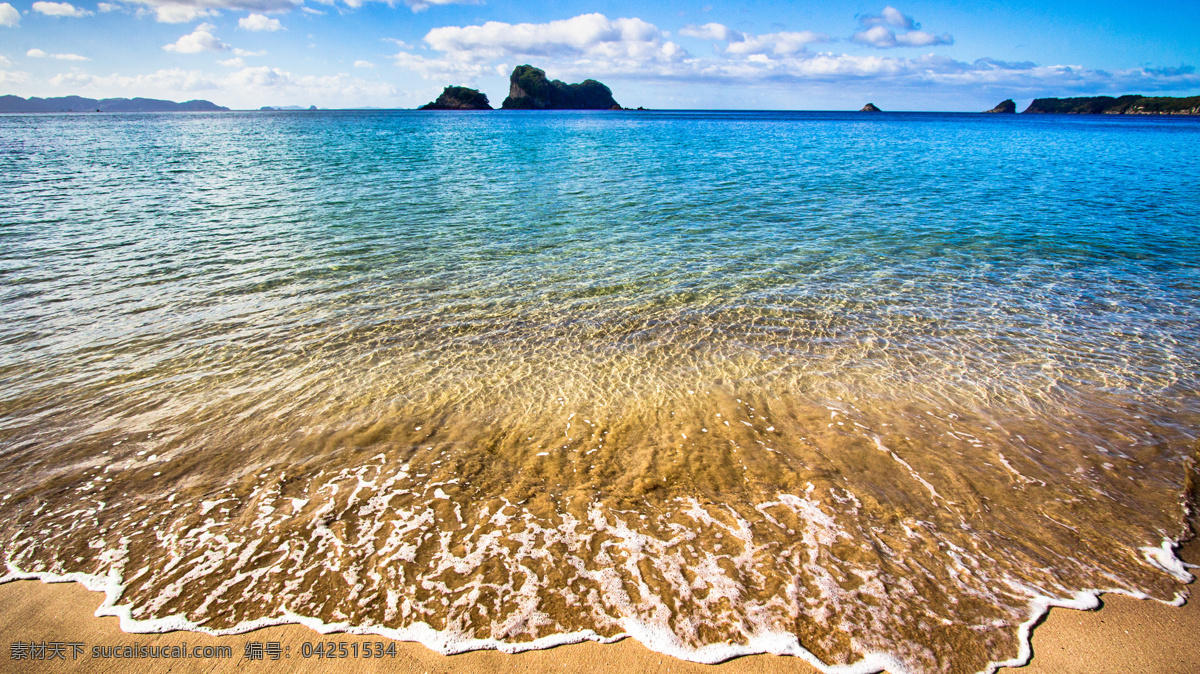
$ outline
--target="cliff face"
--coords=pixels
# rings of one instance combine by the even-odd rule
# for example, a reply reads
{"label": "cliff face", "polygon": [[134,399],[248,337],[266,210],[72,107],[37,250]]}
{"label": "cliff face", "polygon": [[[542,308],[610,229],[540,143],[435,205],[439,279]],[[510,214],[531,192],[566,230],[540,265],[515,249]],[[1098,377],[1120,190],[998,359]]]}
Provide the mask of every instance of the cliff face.
{"label": "cliff face", "polygon": [[97,100],[75,96],[48,98],[33,97],[26,99],[10,95],[0,96],[0,112],[28,113],[47,112],[191,112],[229,111],[226,107],[218,106],[206,100],[195,100],[179,103],[164,100],[140,98],[114,98]]}
{"label": "cliff face", "polygon": [[1123,114],[1146,115],[1200,115],[1200,96],[1184,98],[1164,97],[1146,97],[1139,95],[1127,95],[1116,98],[1106,96],[1092,97],[1058,98],[1036,98],[1024,112],[1029,113],[1082,114]]}
{"label": "cliff face", "polygon": [[620,105],[613,99],[610,89],[602,83],[590,79],[574,84],[567,84],[559,80],[548,80],[544,71],[529,65],[522,65],[515,68],[510,78],[510,89],[509,94],[502,104],[502,109],[621,109]]}
{"label": "cliff face", "polygon": [[985,111],[985,113],[990,113],[1007,114],[1016,112],[1015,102],[1011,99],[1006,99],[990,110]]}

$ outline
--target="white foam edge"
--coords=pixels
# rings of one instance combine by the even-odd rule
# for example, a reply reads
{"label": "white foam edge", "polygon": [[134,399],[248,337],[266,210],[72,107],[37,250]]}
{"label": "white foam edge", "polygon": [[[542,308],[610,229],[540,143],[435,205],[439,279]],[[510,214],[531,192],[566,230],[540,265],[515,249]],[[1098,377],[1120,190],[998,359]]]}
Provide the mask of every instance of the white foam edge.
{"label": "white foam edge", "polygon": [[[403,629],[324,622],[318,618],[285,612],[281,616],[247,621],[225,629],[206,628],[179,615],[147,620],[134,619],[129,606],[116,604],[124,590],[115,571],[107,576],[79,573],[59,574],[23,571],[9,563],[0,584],[22,580],[39,580],[45,583],[78,582],[90,591],[105,592],[106,599],[95,612],[95,617],[116,616],[125,633],[160,633],[176,631],[191,631],[217,636],[240,634],[271,626],[300,624],[322,634],[342,633],[378,636],[393,640],[418,643],[445,656],[477,650],[492,650],[512,654],[584,642],[612,643],[631,637],[651,651],[700,664],[717,664],[737,657],[764,654],[798,657],[824,674],[874,674],[885,671],[895,674],[907,674],[905,667],[890,654],[871,652],[851,665],[828,665],[802,646],[794,634],[783,631],[754,635],[746,645],[711,644],[691,649],[680,643],[676,635],[628,618],[620,620],[625,632],[607,638],[591,630],[554,635],[520,643],[513,643],[492,639],[469,639],[436,630],[422,622]],[[989,662],[979,674],[994,674],[1000,667],[1023,667],[1032,659],[1032,631],[1053,607],[1087,610],[1098,608],[1100,594],[1119,594],[1143,600],[1154,598],[1144,593],[1120,589],[1092,589],[1078,592],[1069,600],[1037,594],[1028,604],[1028,618],[1018,626],[1019,653],[1013,659]],[[1160,548],[1142,548],[1146,562],[1185,583],[1194,579],[1174,552],[1180,543],[1165,538]],[[1177,593],[1171,601],[1158,600],[1168,605],[1181,606],[1186,602],[1186,593]]]}
{"label": "white foam edge", "polygon": [[[1118,589],[1091,589],[1078,592],[1070,599],[1064,599],[1038,595],[1028,603],[1029,617],[1017,628],[1020,647],[1018,655],[1008,660],[990,662],[980,674],[992,674],[1002,667],[1022,667],[1029,664],[1032,658],[1032,632],[1051,608],[1066,608],[1078,610],[1093,610],[1100,606],[1100,594],[1118,594],[1141,600],[1154,599],[1170,606],[1183,606],[1186,602],[1186,592],[1177,592],[1171,601],[1160,600],[1141,592]],[[1185,570],[1186,564],[1174,553],[1180,543],[1165,537],[1160,548],[1148,547],[1141,548],[1146,562],[1182,582],[1191,583],[1195,578]]]}
{"label": "white foam edge", "polygon": [[894,674],[907,674],[903,665],[892,656],[881,653],[868,653],[858,662],[848,665],[828,665],[802,646],[795,635],[783,631],[756,635],[746,645],[712,644],[692,649],[680,643],[676,635],[629,618],[620,620],[625,632],[607,638],[591,630],[547,636],[527,642],[514,643],[491,639],[466,638],[437,630],[422,622],[403,629],[345,623],[327,623],[317,618],[286,612],[276,617],[250,620],[225,629],[207,628],[180,615],[146,620],[133,619],[130,606],[117,604],[124,590],[115,572],[107,576],[78,573],[60,574],[24,571],[9,563],[0,584],[25,580],[39,580],[46,584],[75,582],[94,592],[104,592],[105,600],[94,612],[95,617],[117,616],[122,632],[142,634],[188,631],[217,636],[235,635],[273,626],[296,624],[305,626],[321,634],[345,633],[359,635],[375,635],[392,640],[418,643],[437,653],[449,655],[479,650],[492,650],[512,654],[590,641],[607,644],[631,637],[650,650],[668,656],[701,664],[716,664],[742,656],[768,654],[798,657],[825,674],[875,674],[886,670]]}

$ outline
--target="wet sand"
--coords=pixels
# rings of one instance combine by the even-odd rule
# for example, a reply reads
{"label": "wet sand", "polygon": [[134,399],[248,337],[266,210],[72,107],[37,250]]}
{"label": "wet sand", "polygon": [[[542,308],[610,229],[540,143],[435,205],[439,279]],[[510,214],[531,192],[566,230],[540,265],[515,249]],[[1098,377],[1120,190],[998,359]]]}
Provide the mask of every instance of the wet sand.
{"label": "wet sand", "polygon": [[[1187,604],[1178,608],[1151,601],[1143,601],[1119,595],[1101,595],[1102,607],[1095,611],[1078,611],[1054,608],[1043,623],[1034,630],[1032,642],[1034,656],[1029,666],[1020,670],[1024,674],[1123,674],[1131,672],[1186,674],[1200,671],[1200,595],[1197,581],[1189,585],[1191,595]],[[1178,557],[1191,564],[1200,564],[1200,539],[1194,538],[1179,551]],[[1197,569],[1190,569],[1195,576]]]}
{"label": "wet sand", "polygon": [[[418,644],[395,642],[395,657],[330,659],[302,658],[304,644],[328,643],[374,644],[379,638],[336,634],[325,636],[299,625],[271,627],[242,635],[214,637],[199,633],[123,634],[115,617],[94,618],[93,614],[104,598],[75,583],[44,584],[35,580],[0,584],[0,638],[4,671],[62,671],[113,672],[128,671],[129,660],[92,658],[92,648],[133,645],[158,646],[231,646],[231,659],[136,660],[140,672],[318,671],[341,672],[405,671],[433,673],[634,671],[639,672],[720,672],[724,674],[810,673],[816,670],[795,658],[764,655],[739,658],[717,666],[698,665],[654,653],[632,639],[606,645],[586,643],[512,655],[485,650],[447,657],[437,654]],[[1193,599],[1181,608],[1110,594],[1102,596],[1103,608],[1095,612],[1055,608],[1033,632],[1033,661],[1019,671],[1031,674],[1183,673],[1200,671],[1200,601]],[[13,642],[84,643],[79,659],[71,660],[71,647],[65,647],[65,661],[13,661]],[[283,654],[278,660],[246,660],[246,644],[278,642]],[[1200,563],[1200,540],[1194,539],[1181,550],[1180,557],[1192,564]]]}

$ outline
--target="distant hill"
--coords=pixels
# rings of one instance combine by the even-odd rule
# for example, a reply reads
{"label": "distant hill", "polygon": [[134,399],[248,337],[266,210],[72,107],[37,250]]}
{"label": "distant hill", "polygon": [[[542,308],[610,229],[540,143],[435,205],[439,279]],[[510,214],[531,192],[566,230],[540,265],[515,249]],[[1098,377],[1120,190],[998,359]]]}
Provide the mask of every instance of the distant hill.
{"label": "distant hill", "polygon": [[1108,96],[1063,98],[1040,98],[1033,101],[1023,113],[1082,114],[1162,115],[1200,115],[1200,96],[1184,98],[1166,97],[1146,97],[1139,95],[1127,95],[1114,98]]}
{"label": "distant hill", "polygon": [[180,103],[164,100],[141,98],[123,98],[93,99],[75,96],[48,98],[33,97],[26,99],[11,95],[0,96],[0,113],[92,112],[205,112],[226,111],[230,109],[205,100],[193,100]]}
{"label": "distant hill", "polygon": [[590,79],[574,84],[567,84],[559,80],[549,80],[543,70],[529,65],[523,65],[515,67],[510,77],[510,94],[502,103],[502,109],[597,109],[601,110],[616,109],[620,111],[621,107],[613,98],[610,89],[602,83]]}

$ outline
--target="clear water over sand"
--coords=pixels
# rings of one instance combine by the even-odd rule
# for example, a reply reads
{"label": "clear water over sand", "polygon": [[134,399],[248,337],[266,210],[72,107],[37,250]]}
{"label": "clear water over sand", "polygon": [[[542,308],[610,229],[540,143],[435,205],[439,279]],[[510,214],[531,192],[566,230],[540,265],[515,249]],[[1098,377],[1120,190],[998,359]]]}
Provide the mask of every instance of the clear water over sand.
{"label": "clear water over sand", "polygon": [[1187,491],[1195,485],[1200,372],[1200,122],[1175,119],[744,113],[370,113],[0,116],[0,446],[0,550],[11,571],[111,576],[133,618],[232,631],[253,621],[304,616],[421,639],[443,650],[631,634],[659,651],[706,662],[743,652],[807,650],[825,663],[886,662],[917,672],[973,672],[1016,656],[1032,603],[1108,588],[1172,601],[1186,576],[1163,543],[1186,534]]}

